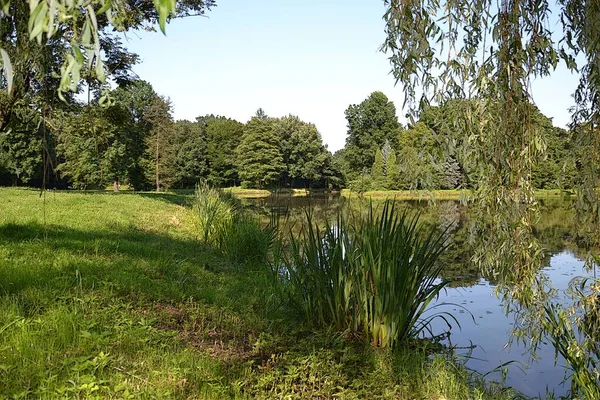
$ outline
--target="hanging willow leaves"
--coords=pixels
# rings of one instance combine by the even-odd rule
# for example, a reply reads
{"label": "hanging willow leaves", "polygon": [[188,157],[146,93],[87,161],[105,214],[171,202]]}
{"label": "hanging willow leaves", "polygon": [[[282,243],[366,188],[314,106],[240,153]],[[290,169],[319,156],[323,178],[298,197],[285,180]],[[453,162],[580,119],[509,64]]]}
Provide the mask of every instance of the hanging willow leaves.
{"label": "hanging willow leaves", "polygon": [[[504,294],[510,308],[527,309],[526,317],[519,319],[518,332],[535,347],[541,335],[539,326],[549,326],[548,319],[557,308],[547,306],[550,293],[546,281],[537,274],[541,258],[541,250],[533,235],[533,224],[537,216],[537,203],[533,193],[532,170],[546,149],[540,120],[535,117],[535,108],[530,89],[531,80],[550,75],[561,61],[571,70],[579,69],[581,80],[574,97],[573,122],[571,127],[579,138],[578,166],[582,180],[579,191],[579,213],[584,237],[588,240],[592,254],[600,248],[600,209],[598,205],[599,164],[600,84],[600,2],[581,0],[384,0],[387,10],[385,17],[387,38],[381,49],[389,54],[393,75],[404,90],[406,104],[412,116],[431,103],[443,103],[454,98],[468,99],[469,106],[454,116],[454,125],[467,134],[480,179],[476,187],[476,195],[479,218],[488,228],[478,232],[482,250],[475,259],[504,285]],[[549,29],[562,24],[562,37]],[[583,65],[577,66],[576,58],[585,60]],[[573,369],[586,368],[571,364]]]}
{"label": "hanging willow leaves", "polygon": [[2,70],[2,73],[6,82],[7,91],[10,93],[12,91],[13,79],[13,74],[12,65],[9,57],[7,52],[0,47],[0,66]]}
{"label": "hanging willow leaves", "polygon": [[[204,0],[187,1],[179,6],[176,0],[135,0],[127,2],[108,0],[28,0],[29,12],[27,27],[29,38],[40,46],[57,37],[68,38],[71,44],[71,54],[65,56],[60,72],[60,84],[57,92],[62,99],[64,92],[75,92],[81,78],[82,67],[86,66],[88,70],[93,71],[98,82],[105,82],[107,73],[102,57],[102,48],[99,33],[110,25],[115,31],[123,31],[133,28],[139,28],[145,23],[158,23],[164,34],[168,18],[200,14],[215,4],[213,0]],[[6,82],[5,87],[12,86],[13,75],[8,51],[2,50],[2,71]],[[13,7],[21,7],[10,0],[0,0],[0,25],[9,18]],[[101,17],[102,25],[98,24]]]}

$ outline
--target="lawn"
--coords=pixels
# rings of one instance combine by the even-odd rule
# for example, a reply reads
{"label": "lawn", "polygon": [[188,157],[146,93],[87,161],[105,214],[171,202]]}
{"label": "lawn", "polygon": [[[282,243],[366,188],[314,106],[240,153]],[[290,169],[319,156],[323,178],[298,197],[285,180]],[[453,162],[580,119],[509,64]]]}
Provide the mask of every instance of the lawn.
{"label": "lawn", "polygon": [[[363,197],[377,199],[383,199],[387,198],[401,200],[468,200],[473,198],[472,191],[455,189],[451,190],[389,190],[367,191],[363,193],[354,192],[348,189],[342,189],[341,195],[347,197]],[[571,198],[575,195],[573,190],[547,189],[540,189],[535,191],[535,196],[540,199],[557,198]]]}
{"label": "lawn", "polygon": [[500,388],[484,388],[479,378],[468,373],[450,354],[431,355],[420,342],[391,352],[378,350],[342,334],[305,328],[280,304],[270,284],[267,268],[235,264],[220,252],[201,243],[185,195],[159,194],[48,192],[42,197],[38,191],[22,189],[0,189],[0,398],[29,398],[128,399],[132,398],[191,399],[257,398],[270,399],[384,398],[397,399],[509,399],[513,394]]}

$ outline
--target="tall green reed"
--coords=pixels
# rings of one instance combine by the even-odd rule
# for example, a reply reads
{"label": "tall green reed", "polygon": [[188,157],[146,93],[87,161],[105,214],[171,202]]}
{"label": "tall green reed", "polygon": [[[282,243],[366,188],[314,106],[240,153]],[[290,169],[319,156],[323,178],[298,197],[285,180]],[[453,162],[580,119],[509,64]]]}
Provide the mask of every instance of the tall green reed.
{"label": "tall green reed", "polygon": [[418,335],[427,325],[427,320],[420,319],[427,307],[439,294],[449,282],[438,279],[443,266],[438,260],[447,247],[444,243],[444,235],[433,229],[420,228],[418,215],[410,216],[405,213],[398,215],[395,211],[395,204],[389,201],[384,203],[382,210],[377,212],[371,204],[367,218],[354,224],[353,243],[360,255],[351,259],[356,279],[356,296],[362,310],[363,332],[370,338],[373,345],[383,347],[390,346],[411,336]]}
{"label": "tall green reed", "polygon": [[218,245],[225,232],[230,229],[234,216],[237,211],[234,201],[229,197],[216,189],[210,187],[205,183],[200,183],[196,188],[194,197],[192,207],[197,217],[198,227],[203,242],[214,245]]}
{"label": "tall green reed", "polygon": [[423,332],[433,317],[422,318],[428,306],[449,282],[438,279],[442,266],[438,259],[447,247],[444,242],[444,234],[435,229],[427,229],[420,226],[418,216],[410,216],[405,213],[398,215],[393,202],[386,200],[381,210],[376,210],[371,202],[366,217],[348,216],[340,212],[334,224],[327,223],[323,230],[316,224],[310,212],[306,212],[306,221],[298,236],[290,236],[288,250],[283,258],[283,270],[280,277],[292,306],[309,322],[318,326],[333,326],[337,329],[364,336],[374,345],[380,347],[389,347]]}
{"label": "tall green reed", "polygon": [[283,261],[284,268],[283,272],[288,298],[292,303],[293,307],[301,313],[304,319],[318,326],[332,325],[339,329],[346,329],[352,321],[353,308],[353,283],[351,265],[345,251],[350,247],[346,218],[340,212],[334,225],[327,225],[323,231],[313,223],[313,215],[307,210],[306,215],[306,222],[302,227],[298,236],[290,234],[288,251],[284,252]]}
{"label": "tall green reed", "polygon": [[197,186],[192,206],[197,218],[198,229],[203,242],[220,250],[233,262],[239,266],[244,267],[252,265],[267,265],[277,236],[277,226],[272,222],[265,226],[254,216],[246,212],[239,201],[230,193],[223,192],[209,186],[204,182]]}

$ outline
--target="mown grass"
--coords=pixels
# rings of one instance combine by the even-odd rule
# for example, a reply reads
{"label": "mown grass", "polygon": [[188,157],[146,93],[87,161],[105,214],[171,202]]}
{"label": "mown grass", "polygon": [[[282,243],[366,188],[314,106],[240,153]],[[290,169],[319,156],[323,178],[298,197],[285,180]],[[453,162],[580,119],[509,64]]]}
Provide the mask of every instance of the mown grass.
{"label": "mown grass", "polygon": [[431,352],[414,344],[393,352],[378,350],[326,330],[314,331],[305,328],[276,301],[266,269],[245,268],[202,242],[200,233],[194,229],[194,211],[183,206],[188,198],[174,194],[47,193],[43,199],[36,190],[2,189],[0,193],[0,398],[77,398],[86,399],[165,398],[214,399],[235,398],[300,398],[499,399],[512,398],[511,393],[497,388],[485,388],[448,355],[429,356]]}
{"label": "mown grass", "polygon": [[[343,189],[340,195],[351,198],[356,197],[361,197],[377,199],[383,199],[387,198],[401,200],[470,200],[473,196],[472,191],[468,190],[389,190],[367,191],[363,193],[354,192],[348,189]],[[554,198],[571,198],[575,196],[574,191],[570,190],[550,189],[540,189],[535,191],[536,197],[541,199]]]}
{"label": "mown grass", "polygon": [[316,194],[327,194],[330,192],[325,189],[308,189],[286,188],[264,189],[256,189],[237,187],[231,187],[222,189],[223,192],[232,194],[240,198],[262,198],[274,195],[285,195],[295,197],[304,197]]}

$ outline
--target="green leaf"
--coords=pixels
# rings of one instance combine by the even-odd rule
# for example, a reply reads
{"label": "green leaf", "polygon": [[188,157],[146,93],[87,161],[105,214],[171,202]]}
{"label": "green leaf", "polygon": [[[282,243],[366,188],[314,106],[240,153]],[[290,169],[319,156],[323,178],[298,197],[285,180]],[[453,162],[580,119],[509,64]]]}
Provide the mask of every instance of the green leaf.
{"label": "green leaf", "polygon": [[9,16],[10,5],[11,1],[9,0],[0,0],[0,15],[5,16]]}
{"label": "green leaf", "polygon": [[0,48],[0,57],[2,64],[2,68],[7,84],[7,89],[9,93],[12,91],[13,79],[13,70],[10,58],[5,50]]}
{"label": "green leaf", "polygon": [[166,31],[166,21],[170,14],[174,13],[176,8],[176,0],[154,0],[154,4],[157,11],[159,15],[159,25],[161,30],[165,35]]}
{"label": "green leaf", "polygon": [[96,14],[99,15],[100,15],[104,13],[110,8],[112,4],[112,0],[107,0],[102,7],[98,10]]}

